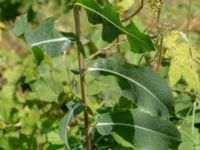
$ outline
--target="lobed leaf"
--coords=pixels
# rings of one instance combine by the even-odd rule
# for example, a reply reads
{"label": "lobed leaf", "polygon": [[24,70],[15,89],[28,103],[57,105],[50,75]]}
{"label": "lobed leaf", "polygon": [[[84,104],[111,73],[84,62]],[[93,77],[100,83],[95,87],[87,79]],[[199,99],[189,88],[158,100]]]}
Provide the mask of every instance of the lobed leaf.
{"label": "lobed leaf", "polygon": [[103,28],[102,35],[103,40],[107,41],[108,42],[112,42],[115,38],[121,34],[125,34],[127,37],[129,41],[131,48],[132,51],[135,52],[140,53],[154,50],[154,47],[150,37],[148,35],[144,34],[141,32],[139,30],[136,26],[132,21],[126,26],[122,25],[121,21],[120,20],[119,14],[116,13],[109,2],[104,0],[105,6],[101,6],[95,1],[97,0],[77,0],[75,4],[76,5],[80,6],[86,9],[87,14],[89,22],[93,24],[102,24]]}
{"label": "lobed leaf", "polygon": [[51,56],[56,56],[60,54],[63,51],[70,47],[71,44],[74,39],[75,38],[73,34],[65,33],[63,33],[54,29],[54,23],[56,18],[54,17],[47,18],[47,19],[42,22],[41,23],[37,29],[33,31],[28,26],[27,16],[25,15],[17,17],[15,24],[14,31],[14,32],[16,36],[24,36],[26,43],[30,48],[37,47],[38,47],[46,52]]}

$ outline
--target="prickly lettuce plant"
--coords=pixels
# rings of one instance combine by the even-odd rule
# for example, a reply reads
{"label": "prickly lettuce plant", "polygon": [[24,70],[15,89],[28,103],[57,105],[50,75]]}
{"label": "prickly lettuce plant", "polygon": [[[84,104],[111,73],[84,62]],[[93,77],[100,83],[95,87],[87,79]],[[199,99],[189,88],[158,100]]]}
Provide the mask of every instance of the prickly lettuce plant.
{"label": "prickly lettuce plant", "polygon": [[[25,41],[27,45],[32,51],[37,63],[38,67],[44,62],[46,57],[57,57],[60,55],[65,55],[72,49],[77,52],[71,54],[73,55],[77,54],[77,61],[78,67],[71,68],[70,71],[74,77],[71,83],[75,83],[76,77],[79,77],[78,86],[73,84],[71,92],[71,99],[64,103],[67,111],[60,123],[60,136],[64,143],[66,149],[86,149],[90,150],[105,146],[105,149],[113,148],[112,140],[106,143],[106,138],[111,138],[122,147],[129,149],[165,150],[168,149],[177,149],[181,141],[181,137],[178,131],[171,121],[172,118],[175,118],[175,109],[171,89],[163,78],[150,68],[127,63],[121,55],[119,51],[115,53],[112,57],[101,56],[101,50],[94,52],[88,51],[88,43],[92,40],[81,36],[81,23],[80,12],[83,13],[83,8],[86,13],[89,23],[95,26],[102,26],[102,40],[114,46],[120,44],[119,37],[123,37],[122,42],[128,42],[130,47],[126,50],[141,54],[150,52],[155,50],[153,42],[149,35],[140,31],[136,24],[130,19],[123,22],[118,12],[110,1],[82,0],[75,0],[73,5],[75,28],[75,32],[71,31],[67,32],[60,31],[54,28],[55,17],[50,17],[45,20],[34,30],[29,27],[26,15],[18,17],[15,22],[14,33]],[[93,108],[89,101],[90,97],[88,93],[95,91],[99,92],[97,88],[103,89],[103,81],[101,78],[105,79],[109,77],[117,83],[115,84],[108,80],[111,89],[118,87],[119,95],[118,99],[114,100],[117,104],[111,103],[109,109],[105,109],[104,105],[100,105],[101,101],[108,101],[108,99],[97,98],[99,102],[98,109]],[[71,135],[74,128],[74,123],[76,127],[84,123],[84,135],[81,131],[81,138],[77,140],[75,145],[71,144],[72,143]],[[99,87],[94,86],[90,88],[87,82],[88,77],[102,82]],[[83,147],[78,146],[79,141],[84,141]],[[56,98],[49,96],[53,102]],[[76,92],[76,88],[79,88],[80,93]],[[102,138],[104,142],[98,143]],[[36,84],[35,89],[40,88]],[[46,90],[41,88],[40,90]],[[48,82],[51,83],[50,79]]]}

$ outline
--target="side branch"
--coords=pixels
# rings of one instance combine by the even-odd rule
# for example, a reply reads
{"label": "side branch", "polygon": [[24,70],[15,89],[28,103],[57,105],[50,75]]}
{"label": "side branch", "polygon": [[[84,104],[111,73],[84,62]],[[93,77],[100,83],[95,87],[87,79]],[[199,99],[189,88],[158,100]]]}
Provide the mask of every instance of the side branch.
{"label": "side branch", "polygon": [[122,43],[127,42],[127,39],[123,39],[125,40],[117,41],[116,41],[112,43],[98,51],[97,51],[88,57],[86,60],[87,61],[94,58],[99,55],[104,53],[112,48],[112,47],[121,45]]}
{"label": "side branch", "polygon": [[140,12],[144,5],[144,0],[141,0],[141,3],[139,7],[134,13],[123,19],[122,18],[122,22],[124,22],[128,20],[133,17]]}

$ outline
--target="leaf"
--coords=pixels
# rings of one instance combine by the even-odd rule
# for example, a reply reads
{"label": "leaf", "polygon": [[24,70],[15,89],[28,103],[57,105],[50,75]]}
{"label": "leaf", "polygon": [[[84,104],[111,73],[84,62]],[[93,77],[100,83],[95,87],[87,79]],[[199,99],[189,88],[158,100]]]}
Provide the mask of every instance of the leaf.
{"label": "leaf", "polygon": [[62,83],[58,82],[53,78],[48,76],[45,77],[47,78],[40,78],[35,81],[31,86],[32,89],[36,94],[39,98],[39,100],[50,102],[57,101],[59,94],[63,92],[64,91]]}
{"label": "leaf", "polygon": [[173,31],[169,33],[168,33],[165,38],[164,41],[164,45],[167,49],[167,51],[166,56],[170,58],[171,58],[171,65],[169,71],[169,80],[171,85],[173,86],[183,77],[187,83],[189,88],[194,90],[198,93],[200,94],[200,79],[198,74],[198,70],[200,70],[200,67],[197,61],[195,61],[195,60],[200,58],[200,53],[196,50],[191,47],[190,46],[186,37],[184,33],[177,31]]}
{"label": "leaf", "polygon": [[[61,121],[59,129],[60,133],[60,136],[62,140],[63,140],[66,145],[67,149],[70,150],[70,147],[68,141],[67,136],[69,125],[74,119],[76,116],[76,115],[80,114],[83,110],[84,107],[83,106],[80,102],[75,101],[74,103],[74,101],[72,102],[71,100],[72,106],[70,106],[71,109],[70,109],[68,113],[67,112]],[[69,108],[69,106],[67,107]]]}
{"label": "leaf", "polygon": [[176,59],[175,61],[171,61],[171,63],[169,73],[169,80],[171,85],[175,85],[181,78],[182,77],[182,73],[180,72],[182,72],[182,68],[178,66],[177,65]]}
{"label": "leaf", "polygon": [[[66,64],[70,64],[70,67],[73,67],[73,64],[69,63],[73,60],[70,60],[75,58],[71,57],[73,58],[68,57],[66,60],[67,60],[67,63],[65,63],[65,61],[63,58],[63,56],[61,56],[50,58],[46,55],[43,61],[43,63],[38,66],[37,74],[39,74],[39,76],[35,77],[34,81],[33,83],[33,80],[28,81],[30,82],[30,86],[32,90],[38,98],[37,99],[48,102],[56,102],[59,98],[59,97],[64,91],[66,92],[71,92],[70,86],[65,84],[66,80],[66,77],[70,79],[68,79],[70,82],[71,78],[69,76],[69,75],[66,70]],[[31,76],[33,71],[31,69],[31,72],[28,72],[25,74],[27,78],[28,77]],[[25,68],[32,68],[36,66],[34,65],[32,66],[28,66]],[[32,60],[33,59],[29,60],[32,61]]]}
{"label": "leaf", "polygon": [[172,148],[177,149],[177,148],[181,142],[181,137],[178,131],[169,121],[165,120],[161,120],[160,118],[156,117],[152,117],[149,115],[143,112],[136,110],[131,110],[127,111],[117,112],[101,114],[97,119],[96,127],[98,131],[101,135],[107,135],[113,133],[117,134],[122,138],[133,145],[134,146],[139,149],[156,150],[165,150],[169,148]]}
{"label": "leaf", "polygon": [[156,73],[150,69],[141,67],[138,67],[134,65],[123,62],[119,57],[115,57],[114,59],[99,59],[90,64],[88,68],[87,72],[93,72],[100,73],[104,75],[113,75],[117,77],[119,85],[122,91],[122,96],[123,96],[133,101],[138,105],[140,109],[153,115],[159,115],[164,117],[168,117],[175,114],[174,111],[174,103],[173,103],[171,90],[162,78]]}
{"label": "leaf", "polygon": [[124,147],[127,147],[135,150],[136,148],[131,144],[125,140],[117,134],[114,132],[113,131],[112,135],[116,142],[117,142]]}
{"label": "leaf", "polygon": [[33,46],[32,51],[36,59],[38,65],[40,65],[40,64],[44,58],[44,55],[42,51],[39,47],[34,47]]}
{"label": "leaf", "polygon": [[18,17],[17,16],[15,23],[13,31],[15,35],[19,37],[20,36],[24,34],[25,33],[25,29],[26,29],[28,24],[27,15],[26,14]]}
{"label": "leaf", "polygon": [[182,138],[182,142],[179,147],[178,150],[199,150],[200,148],[200,140],[199,142],[200,135],[198,129],[199,128],[194,128],[193,134],[192,135],[191,128],[191,122],[190,122],[193,119],[189,118],[189,119],[190,121],[187,120],[188,119],[187,117],[182,121],[184,121],[182,125],[180,126],[179,131],[181,134]]}
{"label": "leaf", "polygon": [[181,113],[183,112],[184,115],[184,111],[188,110],[186,111],[188,111],[192,105],[192,99],[189,95],[185,94],[179,94],[176,98],[175,96],[174,102],[175,100],[175,106],[176,114],[182,115]]}
{"label": "leaf", "polygon": [[92,80],[86,84],[88,85],[87,88],[87,95],[97,95],[101,92],[105,90],[107,88],[106,84],[105,84],[100,81],[96,80]]}
{"label": "leaf", "polygon": [[37,109],[32,108],[31,110],[30,108],[26,106],[27,107],[24,107],[19,113],[19,117],[21,118],[20,122],[21,121],[22,130],[21,132],[26,135],[30,135],[33,134],[37,127],[37,123],[39,119],[39,113],[35,110]]}
{"label": "leaf", "polygon": [[3,89],[0,93],[0,100],[1,98],[0,105],[0,109],[1,107],[0,112],[0,121],[3,120],[9,120],[10,114],[12,110],[13,106],[14,108],[14,103],[12,99],[9,99],[3,96],[9,93],[7,92],[10,92],[10,88],[9,90],[4,90],[3,92]]}
{"label": "leaf", "polygon": [[103,40],[107,41],[108,42],[112,42],[115,38],[121,34],[126,34],[127,38],[128,38],[131,48],[132,51],[135,52],[140,53],[154,50],[154,47],[150,37],[147,35],[142,33],[137,29],[136,25],[132,22],[127,26],[126,27],[122,25],[121,20],[120,22],[119,14],[116,13],[111,6],[111,4],[106,0],[105,2],[105,6],[103,7],[98,4],[95,0],[77,0],[75,4],[76,5],[80,6],[86,9],[87,14],[89,22],[93,24],[102,24],[103,28],[102,35]]}
{"label": "leaf", "polygon": [[63,51],[70,47],[72,42],[74,39],[74,35],[70,36],[72,35],[68,33],[63,33],[54,29],[54,23],[56,18],[54,17],[47,18],[47,19],[42,22],[41,23],[37,29],[35,30],[34,31],[29,28],[27,22],[27,16],[25,15],[17,18],[16,21],[14,29],[14,32],[16,36],[20,36],[24,35],[25,40],[27,45],[31,48],[35,47],[36,46],[48,53],[51,56],[56,56],[60,54]]}
{"label": "leaf", "polygon": [[61,143],[64,149],[64,145],[63,142],[60,138],[59,134],[58,133],[58,129],[56,130],[52,130],[47,133],[47,139],[49,143],[57,145],[61,145]]}

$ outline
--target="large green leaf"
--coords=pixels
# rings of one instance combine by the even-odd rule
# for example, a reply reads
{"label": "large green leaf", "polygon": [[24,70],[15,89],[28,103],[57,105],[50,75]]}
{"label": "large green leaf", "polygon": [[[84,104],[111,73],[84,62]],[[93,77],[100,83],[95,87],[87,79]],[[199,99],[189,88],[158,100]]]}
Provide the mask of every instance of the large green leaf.
{"label": "large green leaf", "polygon": [[129,41],[131,48],[132,51],[140,53],[142,52],[155,50],[152,42],[149,36],[139,31],[139,30],[133,22],[131,22],[126,26],[122,25],[121,20],[120,22],[119,14],[117,14],[111,6],[111,5],[107,0],[103,2],[105,2],[105,6],[103,7],[98,4],[95,0],[77,0],[75,4],[81,6],[86,9],[87,14],[89,22],[93,24],[102,24],[103,26],[102,39],[108,42],[112,42],[118,35],[122,34],[126,34],[127,37]]}
{"label": "large green leaf", "polygon": [[118,79],[119,85],[122,91],[122,96],[123,96],[133,101],[138,105],[140,109],[153,115],[159,115],[164,117],[168,117],[175,114],[174,111],[174,103],[173,103],[171,90],[162,78],[156,73],[150,69],[148,68],[138,67],[134,65],[123,62],[119,57],[115,57],[114,59],[99,59],[90,64],[87,71],[90,72],[98,72],[103,74],[104,75],[115,75]]}
{"label": "large green leaf", "polygon": [[65,114],[65,115],[61,121],[59,129],[60,131],[60,136],[62,140],[63,140],[66,145],[66,148],[69,150],[70,150],[70,146],[69,145],[67,136],[69,125],[74,119],[74,118],[84,110],[84,107],[80,102],[76,101],[71,101],[71,103],[70,101],[68,105],[69,111],[69,112]]}
{"label": "large green leaf", "polygon": [[181,139],[180,135],[178,131],[169,121],[163,120],[157,117],[152,117],[149,115],[143,112],[136,110],[130,110],[128,111],[118,112],[101,114],[97,119],[96,127],[100,134],[103,135],[107,135],[113,133],[117,134],[122,138],[128,142],[132,144],[137,148],[143,150],[167,150],[168,148],[172,148],[177,149],[178,145],[181,143]]}
{"label": "large green leaf", "polygon": [[38,96],[39,100],[44,101],[50,102],[57,101],[58,98],[60,93],[62,93],[64,91],[62,83],[58,82],[53,78],[48,76],[45,77],[47,78],[40,78],[36,80],[32,85],[31,83],[31,88],[36,94]]}
{"label": "large green leaf", "polygon": [[[59,57],[55,57],[50,60],[49,59],[48,57],[45,57],[44,62],[43,64],[40,64],[39,68],[38,66],[38,71],[39,77],[35,78],[34,82],[31,82],[30,86],[32,90],[37,96],[39,99],[40,100],[50,102],[56,102],[59,98],[60,94],[67,90],[65,89],[70,87],[71,86],[63,84],[66,82],[66,77],[68,77],[68,74],[66,70],[66,66],[65,62],[62,58],[64,57],[60,56]],[[46,61],[46,65],[45,63]]]}
{"label": "large green leaf", "polygon": [[72,41],[74,37],[74,35],[72,34],[64,34],[61,32],[54,29],[54,23],[56,18],[54,17],[47,18],[47,19],[42,22],[41,23],[37,29],[33,31],[28,26],[27,20],[27,16],[25,15],[17,17],[14,29],[14,34],[15,32],[16,36],[24,36],[26,43],[30,48],[34,47],[38,47],[46,52],[51,56],[55,56],[58,55],[63,51],[70,47]]}

